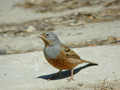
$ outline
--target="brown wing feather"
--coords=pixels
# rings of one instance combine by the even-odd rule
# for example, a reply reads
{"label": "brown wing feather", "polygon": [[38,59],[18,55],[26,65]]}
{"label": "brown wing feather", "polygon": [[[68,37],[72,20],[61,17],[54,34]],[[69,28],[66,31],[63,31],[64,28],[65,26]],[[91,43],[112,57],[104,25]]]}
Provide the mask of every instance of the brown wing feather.
{"label": "brown wing feather", "polygon": [[64,45],[63,45],[62,49],[63,47],[63,51],[62,51],[65,55],[66,58],[69,58],[80,59],[80,56],[76,54],[78,53],[76,53],[71,49],[68,47]]}
{"label": "brown wing feather", "polygon": [[66,58],[70,61],[69,62],[76,64],[79,64],[84,62],[87,63],[96,64],[96,63],[89,61],[81,59],[80,56],[68,47],[64,45],[63,45],[62,49],[63,48],[62,54],[63,52],[64,56],[63,54],[64,58]]}

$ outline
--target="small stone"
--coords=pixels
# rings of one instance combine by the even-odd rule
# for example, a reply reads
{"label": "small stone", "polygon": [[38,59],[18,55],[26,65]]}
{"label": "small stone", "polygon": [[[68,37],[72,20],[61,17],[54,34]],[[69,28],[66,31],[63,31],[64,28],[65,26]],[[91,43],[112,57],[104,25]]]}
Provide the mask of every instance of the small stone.
{"label": "small stone", "polygon": [[0,55],[8,54],[7,53],[7,51],[3,49],[0,49]]}
{"label": "small stone", "polygon": [[108,42],[111,43],[115,43],[116,42],[116,38],[112,36],[109,36],[107,39]]}
{"label": "small stone", "polygon": [[33,26],[29,26],[26,31],[27,32],[32,32],[36,30],[37,29]]}
{"label": "small stone", "polygon": [[3,35],[3,37],[7,37],[8,36],[5,32]]}

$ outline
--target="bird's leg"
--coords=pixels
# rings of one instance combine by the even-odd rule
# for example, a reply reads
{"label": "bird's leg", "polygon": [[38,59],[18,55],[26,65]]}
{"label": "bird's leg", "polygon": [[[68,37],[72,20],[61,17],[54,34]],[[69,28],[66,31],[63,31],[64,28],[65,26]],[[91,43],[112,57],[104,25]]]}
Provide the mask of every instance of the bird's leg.
{"label": "bird's leg", "polygon": [[69,77],[68,81],[74,80],[73,76],[74,74],[74,69],[71,69],[70,74],[70,79]]}
{"label": "bird's leg", "polygon": [[73,80],[74,78],[73,79],[74,69],[71,70],[71,75],[70,79]]}

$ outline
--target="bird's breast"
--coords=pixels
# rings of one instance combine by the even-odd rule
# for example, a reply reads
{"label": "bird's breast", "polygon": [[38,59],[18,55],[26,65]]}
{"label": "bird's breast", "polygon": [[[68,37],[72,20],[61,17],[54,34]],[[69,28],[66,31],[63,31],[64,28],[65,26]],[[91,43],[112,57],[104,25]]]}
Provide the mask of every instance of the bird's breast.
{"label": "bird's breast", "polygon": [[46,58],[49,59],[56,59],[56,58],[60,53],[60,46],[49,46],[45,48],[44,49],[44,53]]}

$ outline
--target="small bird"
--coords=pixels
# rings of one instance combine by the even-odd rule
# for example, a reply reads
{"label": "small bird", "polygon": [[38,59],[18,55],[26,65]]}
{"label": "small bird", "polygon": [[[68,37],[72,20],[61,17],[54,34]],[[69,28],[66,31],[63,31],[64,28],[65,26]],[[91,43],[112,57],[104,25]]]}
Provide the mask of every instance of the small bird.
{"label": "small bird", "polygon": [[44,33],[40,35],[40,37],[43,41],[45,45],[44,49],[44,53],[45,57],[48,62],[49,63],[54,67],[60,70],[58,71],[61,72],[63,70],[71,70],[71,75],[70,80],[73,80],[73,72],[75,67],[80,64],[84,63],[88,63],[97,65],[96,63],[89,61],[81,59],[80,56],[67,46],[62,43],[61,42],[55,33],[51,32],[46,32],[48,33]]}

